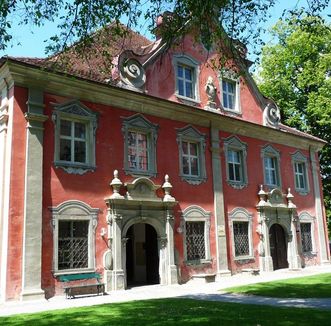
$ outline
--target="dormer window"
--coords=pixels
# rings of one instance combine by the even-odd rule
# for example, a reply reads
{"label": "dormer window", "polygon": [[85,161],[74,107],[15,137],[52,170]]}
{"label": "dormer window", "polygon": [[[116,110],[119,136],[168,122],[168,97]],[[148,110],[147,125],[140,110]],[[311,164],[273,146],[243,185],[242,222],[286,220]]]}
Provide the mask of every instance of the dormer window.
{"label": "dormer window", "polygon": [[175,92],[177,97],[182,99],[195,102],[199,101],[198,86],[198,77],[199,73],[198,68],[198,62],[191,58],[187,56],[181,55],[175,55],[173,61],[174,68],[175,74]]}
{"label": "dormer window", "polygon": [[225,70],[221,72],[220,80],[222,92],[221,100],[224,111],[225,110],[237,113],[241,113],[240,104],[240,82],[239,78],[235,72],[229,70]]}
{"label": "dormer window", "polygon": [[191,67],[182,64],[178,64],[177,67],[177,76],[178,94],[185,97],[194,98],[193,82],[194,82],[193,78],[194,74],[194,69]]}

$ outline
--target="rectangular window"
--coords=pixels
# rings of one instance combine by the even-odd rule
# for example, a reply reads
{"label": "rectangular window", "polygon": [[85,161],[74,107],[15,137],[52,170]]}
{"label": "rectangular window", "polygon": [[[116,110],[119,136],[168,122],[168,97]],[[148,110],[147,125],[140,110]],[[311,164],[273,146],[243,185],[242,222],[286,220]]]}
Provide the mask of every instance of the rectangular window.
{"label": "rectangular window", "polygon": [[199,161],[198,144],[193,142],[186,141],[182,141],[182,162],[183,174],[189,176],[199,176]]}
{"label": "rectangular window", "polygon": [[63,220],[59,221],[58,242],[58,270],[73,269],[88,268],[88,239],[89,221],[76,221]]}
{"label": "rectangular window", "polygon": [[129,169],[141,171],[148,171],[148,138],[146,134],[141,133],[133,131],[128,131],[128,163]]}
{"label": "rectangular window", "polygon": [[303,162],[296,162],[294,163],[295,175],[295,185],[296,189],[301,190],[305,190],[307,189],[306,174],[306,170],[305,163]]}
{"label": "rectangular window", "polygon": [[247,222],[233,222],[233,233],[234,237],[235,255],[236,257],[243,256],[250,256],[249,239],[248,231],[249,227],[249,223]]}
{"label": "rectangular window", "polygon": [[277,162],[277,158],[269,156],[268,156],[264,158],[265,177],[265,181],[267,185],[276,186],[278,186],[279,182],[278,181]]}
{"label": "rectangular window", "polygon": [[222,89],[223,103],[223,107],[226,109],[234,110],[235,108],[235,102],[236,92],[235,94],[236,88],[236,83],[232,81],[222,79]]}
{"label": "rectangular window", "polygon": [[300,223],[301,235],[302,246],[302,250],[304,253],[311,252],[313,251],[312,244],[311,225],[311,223]]}
{"label": "rectangular window", "polygon": [[177,90],[179,95],[184,96],[189,98],[193,98],[195,97],[194,92],[194,68],[185,65],[179,64],[177,66]]}
{"label": "rectangular window", "polygon": [[60,119],[60,151],[59,155],[60,161],[64,161],[74,163],[87,163],[87,149],[86,124],[79,122]]}
{"label": "rectangular window", "polygon": [[229,180],[232,181],[237,182],[241,182],[243,181],[242,164],[241,153],[242,152],[230,149],[227,152],[228,156],[227,159],[229,176]]}
{"label": "rectangular window", "polygon": [[186,232],[186,244],[187,260],[190,261],[206,259],[205,240],[205,221],[190,222],[185,222]]}

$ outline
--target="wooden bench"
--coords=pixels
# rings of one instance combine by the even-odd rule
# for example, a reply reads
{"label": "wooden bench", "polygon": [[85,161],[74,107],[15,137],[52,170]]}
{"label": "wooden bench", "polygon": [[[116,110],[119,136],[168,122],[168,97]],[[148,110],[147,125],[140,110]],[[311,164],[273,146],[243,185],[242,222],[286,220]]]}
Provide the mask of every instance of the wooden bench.
{"label": "wooden bench", "polygon": [[64,287],[64,291],[67,299],[70,298],[74,298],[79,295],[93,294],[97,294],[97,295],[105,293],[105,284],[100,282],[101,275],[98,273],[86,273],[84,274],[73,274],[61,275],[58,277],[59,281],[64,282],[68,282],[72,281],[81,280],[96,279],[97,283],[78,285],[77,284]]}

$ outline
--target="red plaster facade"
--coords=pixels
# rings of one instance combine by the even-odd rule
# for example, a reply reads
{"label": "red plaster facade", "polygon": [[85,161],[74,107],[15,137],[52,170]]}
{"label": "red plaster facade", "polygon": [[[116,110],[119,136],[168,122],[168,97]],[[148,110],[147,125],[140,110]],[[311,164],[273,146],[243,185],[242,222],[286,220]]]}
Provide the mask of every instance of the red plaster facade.
{"label": "red plaster facade", "polygon": [[[251,78],[243,71],[233,85],[239,102],[238,110],[224,110],[220,70],[210,64],[218,55],[209,53],[200,45],[195,44],[188,35],[179,46],[163,51],[155,45],[156,51],[133,58],[136,65],[143,71],[146,81],[142,86],[136,86],[134,78],[128,84],[126,77],[115,71],[117,87],[84,79],[71,79],[56,72],[44,72],[33,62],[26,63],[14,58],[1,60],[0,74],[3,80],[1,104],[2,121],[1,139],[6,149],[1,160],[2,201],[0,226],[1,244],[1,286],[6,285],[1,294],[1,300],[17,300],[38,289],[48,297],[63,293],[63,285],[58,276],[67,272],[55,273],[54,258],[55,252],[54,243],[56,218],[53,209],[68,201],[78,201],[98,210],[97,222],[88,246],[94,246],[92,270],[101,274],[109,291],[127,287],[128,267],[114,256],[114,252],[129,260],[125,246],[118,248],[114,243],[125,238],[124,223],[131,223],[124,213],[121,233],[115,235],[112,229],[116,223],[115,206],[122,200],[114,197],[114,187],[110,187],[114,169],[119,171],[118,177],[122,183],[119,193],[127,199],[128,185],[136,183],[147,189],[153,185],[163,185],[167,174],[172,187],[171,194],[176,201],[168,205],[165,199],[165,188],[160,187],[155,191],[159,214],[166,212],[173,217],[172,222],[165,222],[158,232],[158,239],[167,236],[165,248],[160,245],[159,257],[159,277],[162,284],[187,282],[195,275],[206,277],[216,277],[249,269],[272,271],[276,263],[271,253],[268,233],[273,224],[280,224],[285,235],[287,253],[283,253],[290,268],[302,268],[308,265],[324,263],[329,260],[326,226],[318,164],[318,151],[323,145],[323,141],[283,126],[278,120],[270,124],[264,118],[270,105],[278,113],[276,105],[261,96]],[[83,173],[69,172],[54,163],[56,130],[53,116],[56,105],[61,105],[76,100],[98,116],[95,134],[95,169]],[[124,163],[127,154],[124,146],[123,121],[137,114],[157,126],[155,176],[125,172]],[[204,138],[204,145],[199,151],[199,155],[204,157],[204,163],[200,161],[199,170],[206,169],[206,179],[193,184],[181,177],[180,154],[178,142],[178,130],[191,125]],[[200,257],[194,262],[188,262],[184,252],[188,247],[184,221],[201,221],[196,214],[190,220],[185,220],[184,212],[192,206],[208,213],[209,219],[203,220],[208,226],[202,236],[205,242],[203,251],[210,257]],[[195,99],[176,95],[176,56],[197,62],[188,67],[194,70]],[[234,135],[246,147],[240,154],[241,185],[235,186],[229,182],[226,143]],[[263,150],[268,144],[278,153],[279,187],[266,186]],[[29,255],[24,259],[24,240],[30,237],[37,242],[36,251],[41,250],[39,285],[29,279]],[[293,157],[298,150],[304,159],[306,190],[305,194],[296,190]],[[39,151],[42,157],[42,180],[29,180],[27,168],[27,161]],[[42,232],[37,240],[26,227],[29,209],[40,218]],[[141,193],[142,199],[132,198],[131,203],[139,203],[141,210],[152,210],[149,194]],[[208,106],[209,98],[205,88],[208,77],[212,77],[216,93],[213,99],[214,107]],[[301,223],[308,223],[311,233],[308,237],[308,252],[303,252]],[[239,212],[239,221],[248,226],[243,233],[235,234],[234,225],[237,220],[233,212]],[[34,211],[34,203],[26,202],[26,194],[35,193],[42,210]],[[243,255],[237,254],[235,248],[241,235],[248,251]],[[152,224],[154,215],[146,216],[136,210],[140,223]],[[27,143],[27,135],[38,138],[40,147]],[[143,66],[147,55],[154,56],[153,63]],[[106,268],[105,254],[109,251],[112,263]],[[32,96],[32,89],[38,89],[37,106]],[[70,274],[87,272],[79,269],[66,271]],[[27,276],[27,281],[23,281],[23,274]],[[84,279],[75,283],[84,284]]]}

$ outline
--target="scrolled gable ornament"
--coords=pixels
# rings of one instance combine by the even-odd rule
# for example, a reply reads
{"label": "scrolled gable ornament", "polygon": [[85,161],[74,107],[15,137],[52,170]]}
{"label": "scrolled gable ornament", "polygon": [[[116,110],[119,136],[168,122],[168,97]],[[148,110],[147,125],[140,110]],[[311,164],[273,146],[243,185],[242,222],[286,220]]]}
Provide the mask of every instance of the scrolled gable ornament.
{"label": "scrolled gable ornament", "polygon": [[277,127],[281,120],[280,110],[279,109],[275,103],[269,102],[265,108],[263,112],[263,124],[266,126]]}

